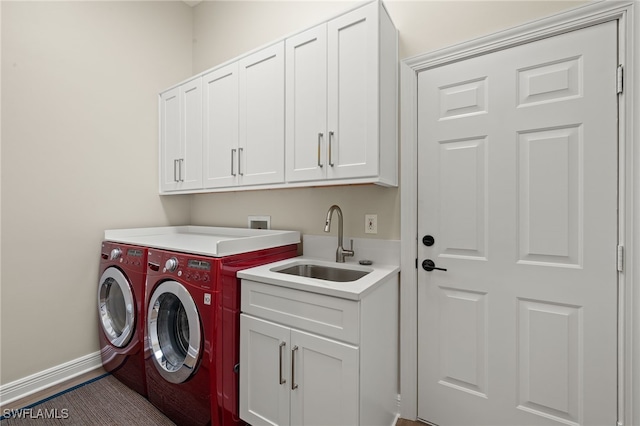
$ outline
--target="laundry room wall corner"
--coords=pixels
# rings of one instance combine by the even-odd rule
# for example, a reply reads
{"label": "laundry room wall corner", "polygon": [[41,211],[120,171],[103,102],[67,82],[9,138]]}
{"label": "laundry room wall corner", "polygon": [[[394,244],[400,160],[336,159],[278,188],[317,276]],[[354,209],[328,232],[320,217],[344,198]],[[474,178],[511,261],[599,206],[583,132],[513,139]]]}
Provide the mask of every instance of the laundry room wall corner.
{"label": "laundry room wall corner", "polygon": [[189,221],[189,204],[182,198],[164,204],[158,194],[158,131],[157,94],[166,87],[191,75],[192,47],[192,8],[181,2],[87,2],[62,1],[58,2],[2,2],[1,26],[2,190],[2,236],[1,353],[0,384],[2,388],[98,352],[97,285],[101,243],[105,229],[181,224]]}

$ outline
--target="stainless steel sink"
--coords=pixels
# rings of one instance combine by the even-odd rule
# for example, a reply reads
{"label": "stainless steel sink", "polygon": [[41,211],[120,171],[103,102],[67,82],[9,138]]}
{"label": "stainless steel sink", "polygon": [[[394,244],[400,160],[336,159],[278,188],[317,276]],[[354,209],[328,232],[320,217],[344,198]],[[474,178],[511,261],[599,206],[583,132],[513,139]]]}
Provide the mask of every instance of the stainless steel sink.
{"label": "stainless steel sink", "polygon": [[300,264],[276,271],[282,273],[304,277],[337,282],[349,282],[358,280],[369,273],[368,271],[354,270],[351,269],[337,268],[327,266],[310,264]]}

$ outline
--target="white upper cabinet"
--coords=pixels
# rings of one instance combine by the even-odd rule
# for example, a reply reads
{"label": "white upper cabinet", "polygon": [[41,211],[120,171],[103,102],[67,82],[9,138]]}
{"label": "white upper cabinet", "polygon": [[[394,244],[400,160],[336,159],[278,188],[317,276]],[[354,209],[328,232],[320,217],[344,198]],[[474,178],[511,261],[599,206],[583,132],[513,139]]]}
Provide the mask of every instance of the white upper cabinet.
{"label": "white upper cabinet", "polygon": [[345,15],[328,23],[328,97],[329,163],[328,178],[364,177],[376,175],[378,170],[378,80],[378,4],[374,3]]}
{"label": "white upper cabinet", "polygon": [[284,182],[284,42],[280,42],[241,59],[239,63],[239,156],[238,173],[241,185],[255,185]]}
{"label": "white upper cabinet", "polygon": [[397,32],[380,2],[371,3],[298,35],[286,40],[287,62],[286,66],[287,92],[286,114],[287,118],[287,182],[322,180],[345,180],[337,183],[349,183],[355,179],[357,183],[370,182],[391,186],[397,185]]}
{"label": "white upper cabinet", "polygon": [[381,2],[376,0],[329,21],[231,61],[160,95],[160,193],[229,191],[233,190],[345,184],[374,183],[386,186],[397,186],[397,89],[398,83],[397,32]]}
{"label": "white upper cabinet", "polygon": [[203,188],[218,188],[238,185],[238,63],[233,63],[203,75],[204,96],[203,94],[204,136],[203,165]]}
{"label": "white upper cabinet", "polygon": [[202,87],[200,78],[196,78],[160,95],[160,192],[198,189],[202,187]]}
{"label": "white upper cabinet", "polygon": [[287,180],[293,182],[326,179],[327,159],[327,29],[325,23],[286,40],[286,148]]}
{"label": "white upper cabinet", "polygon": [[261,50],[238,61],[212,71],[203,76],[204,94],[204,149],[203,154],[204,188],[231,188],[239,186],[280,183],[284,182],[284,43],[282,42]]}

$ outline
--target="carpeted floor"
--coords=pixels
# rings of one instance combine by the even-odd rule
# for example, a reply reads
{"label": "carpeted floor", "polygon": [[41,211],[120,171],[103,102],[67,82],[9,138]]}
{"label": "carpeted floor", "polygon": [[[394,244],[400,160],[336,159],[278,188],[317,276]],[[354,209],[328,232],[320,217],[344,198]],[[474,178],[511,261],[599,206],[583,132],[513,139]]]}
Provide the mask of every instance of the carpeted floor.
{"label": "carpeted floor", "polygon": [[[91,426],[95,425],[104,426],[165,426],[175,425],[143,397],[126,386],[109,374],[105,374],[21,409],[13,410],[4,409],[0,414],[0,426],[31,426],[66,425]],[[421,423],[400,419],[395,426],[426,426]]]}
{"label": "carpeted floor", "polygon": [[5,410],[1,413],[2,419],[0,425],[5,426],[19,425],[24,426],[32,425],[36,426],[51,425],[123,425],[140,426],[175,425],[143,397],[120,382],[111,375],[105,375],[95,379],[20,410]]}

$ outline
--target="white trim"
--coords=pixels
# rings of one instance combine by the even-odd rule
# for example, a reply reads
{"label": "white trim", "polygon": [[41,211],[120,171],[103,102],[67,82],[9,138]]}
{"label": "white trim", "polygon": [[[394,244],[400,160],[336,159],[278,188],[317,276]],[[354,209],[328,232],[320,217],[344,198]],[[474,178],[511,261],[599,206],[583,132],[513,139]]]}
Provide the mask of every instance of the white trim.
{"label": "white trim", "polygon": [[413,420],[417,418],[417,309],[417,270],[416,266],[417,252],[417,73],[404,63],[401,63],[400,73],[401,77],[401,197],[401,279],[400,302],[401,306],[400,327],[400,390],[402,397],[400,405],[400,413],[402,418]]}
{"label": "white trim", "polygon": [[98,368],[102,366],[100,351],[98,351],[76,359],[34,374],[18,380],[0,386],[0,404],[4,405],[13,401],[20,399],[68,380]]}
{"label": "white trim", "polygon": [[402,149],[401,168],[401,203],[402,207],[401,228],[402,273],[401,278],[401,417],[412,420],[417,419],[418,394],[417,389],[417,271],[415,262],[417,249],[417,78],[420,71],[500,50],[612,20],[619,21],[619,62],[625,69],[624,91],[619,98],[620,132],[620,224],[619,244],[625,247],[625,271],[620,274],[619,391],[619,425],[640,425],[640,329],[640,285],[636,270],[640,264],[636,260],[635,248],[640,242],[640,215],[635,214],[640,208],[640,166],[640,151],[637,147],[634,121],[640,122],[640,112],[635,106],[640,104],[640,93],[634,89],[640,82],[640,74],[635,70],[640,69],[640,32],[640,13],[634,13],[634,1],[604,1],[586,5],[552,16],[467,42],[406,59],[401,64],[401,145]]}

